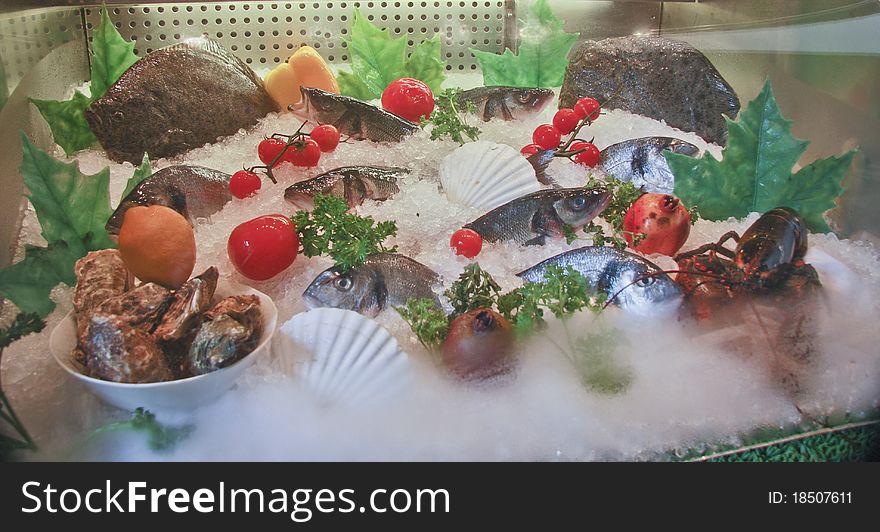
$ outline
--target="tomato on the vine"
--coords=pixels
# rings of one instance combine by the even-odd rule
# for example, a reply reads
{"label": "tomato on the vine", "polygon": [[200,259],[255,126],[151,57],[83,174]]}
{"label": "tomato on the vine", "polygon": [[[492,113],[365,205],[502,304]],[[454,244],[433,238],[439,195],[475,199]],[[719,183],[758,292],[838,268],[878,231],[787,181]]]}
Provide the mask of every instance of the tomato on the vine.
{"label": "tomato on the vine", "polygon": [[340,134],[337,128],[331,124],[324,124],[314,128],[309,135],[313,139],[317,142],[322,152],[331,152],[335,150],[340,141]]}
{"label": "tomato on the vine", "polygon": [[[261,141],[258,146],[258,154],[260,159],[265,165],[269,165],[282,151],[287,143],[277,138],[266,138]],[[275,165],[279,164],[285,158],[283,157],[278,159]],[[285,155],[285,156],[290,152],[289,148]]]}
{"label": "tomato on the vine", "polygon": [[590,97],[583,97],[577,101],[574,107],[574,110],[581,120],[585,118],[590,121],[594,121],[599,117],[601,106],[598,101]]}
{"label": "tomato on the vine", "polygon": [[261,187],[262,182],[260,178],[256,173],[246,170],[240,170],[231,175],[229,186],[232,195],[241,199],[254,195]]}
{"label": "tomato on the vine", "polygon": [[575,110],[567,108],[563,108],[558,110],[555,114],[552,121],[554,125],[561,134],[565,135],[571,133],[576,128],[582,117],[581,118]]}
{"label": "tomato on the vine", "polygon": [[411,78],[402,78],[390,83],[383,92],[381,99],[382,107],[388,111],[404,118],[412,122],[419,123],[421,117],[429,118],[435,106],[434,96],[430,88],[422,81]]}
{"label": "tomato on the vine", "polygon": [[317,165],[321,155],[321,150],[317,142],[311,138],[307,138],[296,142],[290,146],[284,156],[286,160],[290,161],[293,165],[303,167],[313,167]]}
{"label": "tomato on the vine", "polygon": [[561,138],[561,133],[556,127],[550,124],[542,124],[536,128],[533,134],[533,142],[545,150],[558,148]]}
{"label": "tomato on the vine", "polygon": [[231,233],[228,240],[227,251],[229,258],[236,270],[249,279],[259,281],[270,279],[290,266],[296,258],[299,248],[299,239],[294,225],[288,217],[278,214],[261,216],[238,225]]}
{"label": "tomato on the vine", "polygon": [[537,144],[530,144],[525,146],[520,150],[522,154],[527,157],[533,155],[543,149]]}
{"label": "tomato on the vine", "polygon": [[570,146],[570,150],[573,151],[583,150],[582,152],[575,154],[572,158],[575,162],[588,167],[595,167],[599,162],[601,158],[601,153],[595,145],[589,142],[577,141]]}
{"label": "tomato on the vine", "polygon": [[457,255],[462,255],[469,259],[477,256],[482,248],[482,239],[479,233],[471,229],[463,228],[453,233],[450,243],[451,247],[455,250]]}

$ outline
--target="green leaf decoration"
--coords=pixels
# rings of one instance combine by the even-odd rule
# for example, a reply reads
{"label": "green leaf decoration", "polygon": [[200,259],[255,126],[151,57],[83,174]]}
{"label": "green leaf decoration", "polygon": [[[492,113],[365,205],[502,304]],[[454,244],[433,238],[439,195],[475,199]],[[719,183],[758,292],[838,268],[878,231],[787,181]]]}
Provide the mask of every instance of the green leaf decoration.
{"label": "green leaf decoration", "polygon": [[101,8],[101,22],[93,33],[92,44],[90,98],[77,91],[69,101],[31,100],[48,124],[52,132],[54,141],[69,155],[93,146],[98,142],[84,117],[84,112],[90,104],[104,95],[109,87],[113,85],[125,71],[139,59],[133,52],[134,43],[125,41],[110,19],[105,6]]}
{"label": "green leaf decoration", "polygon": [[521,40],[518,53],[514,54],[508,48],[501,55],[474,49],[470,49],[481,66],[485,86],[498,85],[521,87],[556,87],[562,85],[568,61],[568,54],[580,34],[570,34],[563,31],[563,22],[554,16],[546,0],[536,0],[527,13],[526,19],[522,21]]}
{"label": "green leaf decoration", "polygon": [[92,176],[81,174],[77,163],[65,163],[55,159],[32,144],[25,134],[21,133],[23,156],[20,172],[30,193],[28,198],[34,207],[42,229],[42,235],[49,244],[64,241],[73,249],[83,255],[88,251],[115,247],[104,227],[112,213],[109,200],[109,167]]}
{"label": "green leaf decoration", "polygon": [[381,30],[368,21],[359,11],[355,11],[350,33],[349,49],[351,53],[352,68],[354,72],[377,98],[382,93],[389,83],[403,76],[406,46],[406,41],[402,38],[393,39],[386,28]]}
{"label": "green leaf decoration", "polygon": [[117,30],[110,18],[105,5],[101,7],[101,21],[92,36],[91,80],[90,87],[93,101],[102,96],[139,58],[133,53],[134,43],[126,41]]}
{"label": "green leaf decoration", "polygon": [[338,71],[336,78],[342,95],[353,97],[364,101],[373,99],[376,97],[358,76],[351,72],[343,71]]}
{"label": "green leaf decoration", "polygon": [[77,90],[72,99],[65,101],[41,100],[32,99],[30,100],[37,108],[50,127],[54,141],[64,150],[67,155],[71,155],[79,151],[93,146],[97,140],[85,119],[84,114],[85,109],[89,106],[92,100]]}
{"label": "green leaf decoration", "polygon": [[424,41],[415,47],[404,69],[406,76],[423,81],[431,90],[435,94],[441,93],[441,87],[446,78],[445,71],[445,67],[446,63],[440,59],[441,55],[441,45],[439,33],[432,38]]}
{"label": "green leaf decoration", "polygon": [[138,185],[153,173],[152,170],[150,160],[148,154],[145,153],[141,165],[137,168],[135,170],[132,176],[128,181],[125,189],[120,198],[120,201],[124,200],[134,189]]}
{"label": "green leaf decoration", "polygon": [[353,18],[348,41],[352,64],[352,73],[340,72],[337,76],[341,94],[364,100],[378,99],[389,83],[404,77],[411,77],[425,82],[433,92],[439,92],[445,77],[446,62],[441,59],[441,45],[439,35],[419,43],[414,49],[408,61],[406,57],[406,39],[402,37],[393,38],[387,29],[380,29],[374,25],[356,9]]}
{"label": "green leaf decoration", "polygon": [[810,230],[816,232],[830,231],[823,213],[835,207],[835,200],[843,191],[842,180],[852,162],[856,149],[838,157],[832,157],[816,161],[792,175],[791,171],[810,143],[791,136],[791,122],[782,116],[768,80],[760,94],[742,111],[738,123],[728,119],[728,141],[720,162],[709,153],[698,159],[668,152],[664,154],[675,177],[675,194],[687,204],[697,207],[701,216],[710,220],[724,220],[730,217],[742,218],[753,212],[762,212],[781,206],[793,208],[801,214]]}
{"label": "green leaf decoration", "polygon": [[75,283],[73,268],[80,255],[71,250],[65,242],[58,242],[44,248],[27,246],[24,260],[0,270],[0,294],[12,302],[23,312],[33,312],[45,318],[54,308],[55,304],[49,297],[52,289],[61,282],[70,285]]}

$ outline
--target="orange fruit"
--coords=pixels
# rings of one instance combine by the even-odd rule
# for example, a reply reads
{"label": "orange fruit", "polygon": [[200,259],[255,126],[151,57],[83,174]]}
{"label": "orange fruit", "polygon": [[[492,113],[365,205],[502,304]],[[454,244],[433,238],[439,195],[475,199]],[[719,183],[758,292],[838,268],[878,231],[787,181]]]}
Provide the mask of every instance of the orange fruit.
{"label": "orange fruit", "polygon": [[299,84],[306,87],[321,89],[330,92],[339,93],[339,86],[331,70],[320,54],[313,48],[309,46],[302,46],[288,58],[287,62],[293,69],[296,73],[299,79]]}
{"label": "orange fruit", "polygon": [[187,219],[171,208],[159,205],[130,207],[125,213],[118,237],[118,246],[121,257],[127,268],[139,279],[144,282],[154,282],[170,289],[177,289],[187,281],[191,275],[196,262],[196,248],[193,230]]}

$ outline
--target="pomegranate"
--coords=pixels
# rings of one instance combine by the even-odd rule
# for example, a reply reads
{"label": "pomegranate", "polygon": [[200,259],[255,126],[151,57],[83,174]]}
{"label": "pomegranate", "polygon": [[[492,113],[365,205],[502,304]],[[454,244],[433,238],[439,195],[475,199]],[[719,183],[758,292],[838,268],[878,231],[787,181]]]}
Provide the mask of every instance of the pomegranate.
{"label": "pomegranate", "polygon": [[[639,197],[629,208],[624,219],[623,227],[626,232],[625,237],[630,247],[644,254],[651,254],[656,253],[672,256],[683,246],[688,237],[691,225],[690,216],[685,206],[675,197],[667,194],[647,193]],[[633,236],[641,233],[645,235],[637,245],[633,246]]]}
{"label": "pomegranate", "polygon": [[513,348],[515,343],[511,324],[501,315],[487,308],[477,308],[459,316],[451,323],[447,337],[441,347],[442,360],[447,369],[459,378],[466,380],[482,380],[506,373],[514,366]]}

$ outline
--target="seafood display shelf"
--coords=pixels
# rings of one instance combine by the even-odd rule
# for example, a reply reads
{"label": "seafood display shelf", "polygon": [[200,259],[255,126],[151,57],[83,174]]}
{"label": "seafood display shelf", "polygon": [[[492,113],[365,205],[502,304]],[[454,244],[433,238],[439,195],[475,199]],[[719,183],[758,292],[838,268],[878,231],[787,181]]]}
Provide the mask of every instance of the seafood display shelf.
{"label": "seafood display shelf", "polygon": [[[278,324],[288,322],[290,334],[274,343],[269,356],[260,357],[234,389],[212,403],[188,412],[158,412],[163,422],[193,424],[193,434],[169,452],[157,454],[141,444],[94,446],[70,456],[67,443],[120,414],[62,378],[62,370],[45,356],[47,333],[25,338],[8,349],[3,359],[4,384],[43,447],[41,457],[132,459],[509,459],[536,460],[654,459],[739,445],[757,431],[798,432],[822,423],[832,426],[873,418],[880,406],[876,321],[880,291],[877,251],[868,243],[841,239],[833,233],[791,237],[761,228],[762,234],[790,251],[787,262],[808,263],[823,286],[822,301],[809,303],[807,325],[792,327],[770,303],[736,307],[713,328],[667,311],[666,304],[680,295],[660,282],[639,302],[616,297],[600,318],[586,312],[564,323],[551,320],[546,331],[517,347],[518,368],[503,378],[476,385],[452,380],[439,369],[403,319],[390,308],[415,297],[437,298],[470,261],[453,253],[446,244],[453,231],[468,225],[487,235],[479,261],[506,292],[543,275],[540,264],[574,247],[535,226],[536,214],[548,212],[573,226],[583,225],[607,204],[607,196],[585,197],[582,190],[564,199],[564,187],[583,187],[585,170],[567,158],[554,159],[546,170],[561,190],[538,192],[554,199],[505,210],[510,198],[498,199],[499,212],[486,203],[458,203],[444,192],[455,173],[442,167],[459,149],[455,142],[431,139],[428,131],[415,129],[380,150],[370,141],[346,141],[310,169],[282,163],[254,198],[233,200],[225,190],[200,188],[184,191],[198,251],[196,272],[217,266],[224,281],[243,282],[271,296],[278,309]],[[314,195],[307,181],[321,174],[326,181],[315,188],[344,183],[345,197],[357,214],[397,223],[399,233],[389,240],[402,256],[377,256],[352,270],[345,300],[321,288],[341,277],[327,257],[299,258],[279,276],[257,283],[237,273],[227,254],[227,237],[234,227],[260,213],[291,213]],[[365,379],[325,372],[344,365],[345,353],[331,348],[312,361],[293,341],[319,349],[338,335],[356,342],[362,326],[367,333],[414,384],[378,403],[358,400],[340,409],[326,393],[348,378],[369,389]],[[269,134],[295,131],[300,120],[288,113],[268,113],[256,126],[178,155],[152,161],[160,178],[139,192],[152,202],[178,185],[180,164],[231,171],[255,159],[256,144]],[[602,328],[617,336],[616,361],[628,375],[622,394],[592,391],[556,349],[554,338]],[[641,137],[678,138],[688,150],[721,157],[721,147],[655,119],[612,108],[588,128],[599,149]],[[710,252],[693,258],[720,269],[730,283],[741,282],[744,269],[739,263],[708,263],[725,254],[721,238],[733,231],[748,241],[769,216],[753,213],[742,220],[698,221],[683,248]],[[551,122],[561,92],[553,91],[553,105],[538,105],[510,121],[482,121],[481,143],[470,144],[468,166],[496,165],[482,145],[527,145],[536,126]],[[588,279],[596,261],[610,278],[597,281],[617,295],[645,276],[643,259],[608,252],[586,259],[575,252],[564,260],[584,266]],[[99,148],[90,148],[72,157],[87,174],[109,167],[111,197],[120,197],[134,166]],[[391,168],[395,186],[351,197],[352,183],[363,185],[386,177],[332,171],[366,165]],[[775,353],[782,337],[808,338],[810,355],[794,362]],[[72,290],[58,286],[52,293],[59,307],[46,320],[51,330],[71,308]],[[24,215],[22,244],[41,244],[40,227],[32,208]],[[333,312],[304,312],[313,305],[353,308],[376,320],[340,318]],[[481,84],[477,74],[452,74],[445,85],[467,88]],[[653,256],[658,268],[671,271],[681,267],[667,257]],[[373,300],[377,284],[402,298]],[[402,378],[377,366],[369,370],[390,379]],[[364,136],[382,127],[360,124]],[[323,95],[303,92],[312,105]],[[590,171],[595,178],[607,177],[602,167]],[[648,312],[629,312],[636,305]],[[498,228],[497,238],[485,227]]]}

